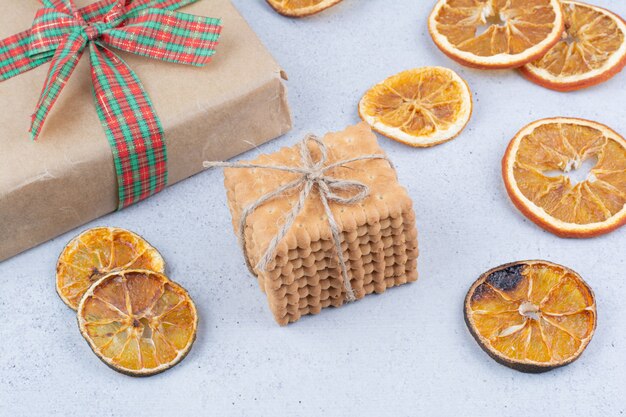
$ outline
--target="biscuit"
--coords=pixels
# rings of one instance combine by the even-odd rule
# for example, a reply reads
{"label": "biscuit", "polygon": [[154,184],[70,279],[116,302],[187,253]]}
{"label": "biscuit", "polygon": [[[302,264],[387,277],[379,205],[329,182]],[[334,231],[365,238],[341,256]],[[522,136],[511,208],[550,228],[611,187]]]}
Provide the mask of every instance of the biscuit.
{"label": "biscuit", "polygon": [[[416,280],[418,251],[416,226],[412,202],[404,188],[398,183],[395,170],[385,159],[373,159],[353,162],[327,171],[326,175],[339,179],[357,180],[370,188],[370,195],[360,203],[352,205],[330,204],[332,212],[339,226],[341,245],[351,285],[358,300],[371,293],[382,293],[388,288]],[[329,306],[340,307],[346,300],[346,294],[328,219],[316,189],[314,189],[285,237],[279,244],[273,261],[269,263],[266,271],[254,270],[261,289],[265,293],[275,319],[281,326],[296,321],[303,315],[320,313],[321,309]],[[224,171],[228,202],[236,234],[242,210],[265,194],[297,178],[299,174],[260,168],[240,169],[226,167]],[[251,265],[256,265],[266,250],[270,241],[284,224],[286,215],[298,199],[300,190],[294,190],[264,204],[248,216],[245,229],[247,251]],[[327,164],[359,156],[384,153],[368,125],[361,123],[342,132],[330,133],[323,138],[328,150]],[[260,156],[250,163],[270,165],[301,166],[299,145]],[[309,144],[314,160],[321,155],[315,144]]]}

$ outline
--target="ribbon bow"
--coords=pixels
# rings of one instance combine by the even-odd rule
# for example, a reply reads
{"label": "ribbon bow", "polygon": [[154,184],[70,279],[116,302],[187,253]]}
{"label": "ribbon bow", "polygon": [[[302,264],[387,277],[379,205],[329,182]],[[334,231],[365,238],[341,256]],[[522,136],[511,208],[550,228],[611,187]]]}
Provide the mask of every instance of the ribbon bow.
{"label": "ribbon bow", "polygon": [[[317,188],[319,196],[327,216],[336,250],[348,302],[354,301],[356,297],[350,282],[341,244],[339,227],[329,206],[329,202],[346,205],[357,204],[369,196],[370,192],[369,187],[361,182],[334,178],[326,174],[330,170],[357,161],[373,159],[384,159],[393,167],[392,162],[383,154],[366,155],[340,161],[326,165],[328,157],[327,148],[323,141],[312,135],[308,135],[299,144],[302,166],[298,167],[274,165],[264,165],[247,163],[209,162],[204,162],[204,167],[250,168],[258,168],[276,170],[300,174],[298,178],[267,193],[243,209],[238,226],[238,235],[246,263],[250,271],[255,274],[254,269],[264,271],[273,259],[279,244],[286,235],[304,206],[313,189]],[[281,196],[290,190],[301,188],[299,197],[292,209],[285,217],[285,222],[271,241],[255,268],[250,263],[247,251],[245,232],[248,216],[258,208],[267,202]],[[322,155],[316,163],[313,159],[308,145],[309,141],[317,145]],[[350,196],[344,196],[347,192]]]}
{"label": "ribbon bow", "polygon": [[36,14],[31,29],[0,41],[0,82],[50,61],[50,66],[44,86],[32,117],[30,133],[33,139],[37,138],[51,109],[75,68],[85,49],[89,48],[96,109],[105,131],[113,153],[118,181],[119,209],[160,191],[167,182],[166,153],[162,126],[149,98],[135,73],[109,47],[139,55],[170,62],[199,66],[206,65],[214,53],[221,30],[221,21],[217,19],[191,15],[173,11],[198,0],[102,0],[80,9],[76,7],[73,0],[40,0],[44,5]]}

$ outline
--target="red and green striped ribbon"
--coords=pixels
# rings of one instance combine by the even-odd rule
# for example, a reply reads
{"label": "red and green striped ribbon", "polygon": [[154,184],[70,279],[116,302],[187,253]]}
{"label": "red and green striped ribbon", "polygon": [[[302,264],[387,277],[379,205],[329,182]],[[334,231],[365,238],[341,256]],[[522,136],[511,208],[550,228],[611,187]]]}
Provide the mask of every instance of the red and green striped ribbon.
{"label": "red and green striped ribbon", "polygon": [[126,63],[113,52],[112,48],[164,61],[197,66],[202,66],[209,62],[214,53],[221,31],[221,20],[181,13],[174,10],[199,0],[102,0],[80,9],[76,8],[73,0],[41,0],[43,7],[38,11],[31,29],[0,41],[0,82],[49,62],[50,67],[39,100],[32,116],[31,137],[37,139],[50,111],[67,82],[86,48],[89,52],[96,110],[103,126],[113,154],[118,182],[119,209],[135,203],[163,189],[167,182],[167,156],[162,125],[152,104],[138,77]]}

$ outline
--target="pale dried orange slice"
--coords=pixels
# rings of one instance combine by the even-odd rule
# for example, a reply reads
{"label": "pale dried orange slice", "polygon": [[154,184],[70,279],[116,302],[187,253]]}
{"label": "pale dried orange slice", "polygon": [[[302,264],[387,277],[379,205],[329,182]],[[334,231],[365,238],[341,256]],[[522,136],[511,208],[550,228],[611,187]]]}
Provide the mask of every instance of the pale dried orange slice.
{"label": "pale dried orange slice", "polygon": [[[586,120],[567,118],[553,118],[536,121],[527,126],[516,135],[509,145],[502,162],[503,177],[507,192],[518,209],[536,224],[561,237],[591,237],[610,232],[626,223],[626,140],[605,125]],[[566,173],[579,168],[583,162],[590,160],[596,164],[580,182],[574,183]]]}
{"label": "pale dried orange slice", "polygon": [[128,270],[108,273],[87,290],[78,307],[78,322],[81,333],[99,358],[116,371],[135,376],[148,376],[161,372],[174,366],[186,356],[195,340],[198,318],[195,305],[185,290],[162,274],[146,270]]}
{"label": "pale dried orange slice", "polygon": [[465,128],[472,114],[472,99],[469,87],[461,77],[450,69],[441,67],[423,67],[402,72],[388,78],[367,91],[360,101],[358,109],[360,117],[378,132],[390,138],[415,147],[424,147],[433,146],[453,139]]}
{"label": "pale dried orange slice", "polygon": [[303,17],[318,13],[338,3],[343,0],[267,0],[268,4],[279,13],[285,16],[292,17]]}
{"label": "pale dried orange slice", "polygon": [[541,57],[559,40],[564,28],[564,19],[559,0],[439,0],[431,13],[429,20],[429,31],[436,45],[447,55],[461,64],[478,68],[516,68]]}
{"label": "pale dried orange slice", "polygon": [[68,243],[62,252],[57,262],[56,283],[57,292],[63,301],[75,311],[82,296],[92,284],[109,272],[133,268],[138,269],[147,269],[164,273],[165,263],[159,252],[146,241],[135,233],[120,228],[106,227],[96,227],[83,232]]}
{"label": "pale dried orange slice", "polygon": [[626,64],[626,24],[618,15],[599,7],[571,1],[562,1],[565,23],[565,30],[560,41],[553,47],[540,59],[521,68],[521,72],[528,78],[539,85],[559,91],[572,91],[598,84],[611,78],[622,70]]}
{"label": "pale dried orange slice", "polygon": [[468,328],[481,347],[499,363],[524,372],[542,372],[571,363],[581,355],[592,338],[596,327],[596,305],[592,290],[577,273],[568,268],[546,261],[521,261],[500,266],[485,273],[472,285],[465,299],[464,314]]}

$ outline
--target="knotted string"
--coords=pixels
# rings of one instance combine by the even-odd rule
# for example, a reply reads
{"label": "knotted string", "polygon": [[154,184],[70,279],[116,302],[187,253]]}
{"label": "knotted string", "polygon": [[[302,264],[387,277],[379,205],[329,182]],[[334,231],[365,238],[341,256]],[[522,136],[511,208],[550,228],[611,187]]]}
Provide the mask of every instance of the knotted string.
{"label": "knotted string", "polygon": [[[328,154],[326,145],[316,136],[308,135],[299,144],[302,166],[263,165],[248,163],[233,163],[217,161],[206,161],[202,164],[207,168],[213,167],[236,168],[255,168],[268,169],[300,174],[298,178],[267,193],[243,209],[238,226],[238,238],[243,251],[247,267],[255,275],[254,269],[266,271],[268,264],[273,260],[279,244],[285,236],[304,207],[306,201],[314,187],[317,187],[320,199],[324,208],[330,227],[337,254],[348,302],[354,301],[356,297],[350,282],[341,244],[339,227],[330,208],[329,202],[348,205],[358,204],[370,195],[369,186],[358,181],[339,179],[326,175],[327,171],[358,161],[376,159],[384,159],[393,167],[392,162],[383,154],[366,155],[339,161],[326,166]],[[301,188],[298,200],[286,217],[283,225],[270,242],[265,252],[255,267],[251,265],[247,250],[245,231],[248,216],[258,208],[269,201],[281,196],[290,190]],[[314,161],[308,145],[309,141],[316,144],[319,148],[321,155],[318,161]],[[343,197],[337,192],[352,193],[352,196]]]}

